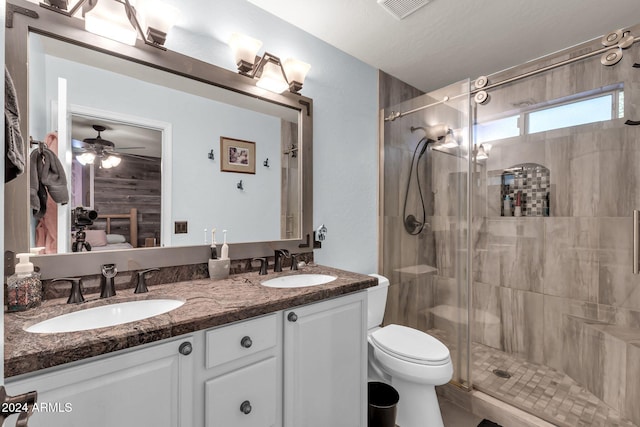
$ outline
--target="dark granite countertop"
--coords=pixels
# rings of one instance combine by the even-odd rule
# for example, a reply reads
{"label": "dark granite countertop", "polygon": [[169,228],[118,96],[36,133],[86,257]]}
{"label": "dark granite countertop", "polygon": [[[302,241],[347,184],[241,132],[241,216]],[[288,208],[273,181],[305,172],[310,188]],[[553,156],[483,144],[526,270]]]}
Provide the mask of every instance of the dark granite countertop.
{"label": "dark granite countertop", "polygon": [[[225,280],[215,281],[204,279],[152,286],[147,294],[134,294],[132,289],[120,290],[115,297],[101,300],[94,295],[82,304],[66,304],[66,298],[45,301],[40,307],[17,313],[5,313],[5,376],[9,377],[124,349],[273,312],[327,299],[364,289],[376,284],[376,279],[368,276],[318,265],[307,265],[297,273],[327,274],[337,276],[336,280],[327,284],[293,289],[269,288],[261,285],[259,281],[296,273],[289,271],[260,276],[256,272],[233,275]],[[109,327],[76,332],[39,334],[26,332],[24,328],[58,315],[102,305],[128,301],[167,298],[184,300],[185,304],[170,312],[142,320]]]}

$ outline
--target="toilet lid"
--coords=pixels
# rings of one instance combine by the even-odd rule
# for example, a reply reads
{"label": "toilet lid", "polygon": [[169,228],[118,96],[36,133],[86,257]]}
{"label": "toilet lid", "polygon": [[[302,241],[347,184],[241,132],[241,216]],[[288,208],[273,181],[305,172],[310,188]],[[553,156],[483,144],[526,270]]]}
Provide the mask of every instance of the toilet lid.
{"label": "toilet lid", "polygon": [[446,363],[450,360],[450,354],[448,348],[441,342],[435,338],[421,331],[411,328],[399,325],[391,324],[375,331],[371,335],[372,341],[382,350],[401,359],[415,363],[433,365],[440,365]]}

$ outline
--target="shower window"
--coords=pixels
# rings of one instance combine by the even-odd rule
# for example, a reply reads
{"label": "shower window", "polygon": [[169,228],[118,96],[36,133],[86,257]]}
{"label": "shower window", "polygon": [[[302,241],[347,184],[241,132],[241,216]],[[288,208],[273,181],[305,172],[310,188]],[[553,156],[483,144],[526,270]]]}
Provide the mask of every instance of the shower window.
{"label": "shower window", "polygon": [[[620,113],[623,112],[623,105],[621,112],[618,106],[618,91],[614,91],[602,96],[598,96],[571,102],[531,112],[527,114],[528,130],[529,134],[540,132],[597,122],[610,120],[621,117]],[[619,92],[623,99],[623,93],[621,89]]]}
{"label": "shower window", "polygon": [[531,107],[522,111],[518,114],[478,123],[474,127],[475,143],[479,144],[514,137],[541,132],[622,118],[624,114],[624,93],[622,83],[611,87],[603,88],[594,93],[594,91],[573,95],[569,101],[565,98],[547,102],[543,107]]}

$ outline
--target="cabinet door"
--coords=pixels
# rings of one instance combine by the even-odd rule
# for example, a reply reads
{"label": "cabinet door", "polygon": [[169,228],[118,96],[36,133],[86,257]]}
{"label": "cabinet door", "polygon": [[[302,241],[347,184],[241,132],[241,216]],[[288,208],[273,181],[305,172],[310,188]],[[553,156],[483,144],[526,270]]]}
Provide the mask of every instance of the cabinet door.
{"label": "cabinet door", "polygon": [[290,310],[284,311],[284,397],[285,427],[324,427],[328,426],[359,427],[366,426],[366,305],[366,291],[355,294]]}
{"label": "cabinet door", "polygon": [[186,338],[161,344],[154,344],[118,355],[102,357],[98,360],[76,363],[69,367],[55,368],[44,373],[13,381],[9,379],[6,384],[12,392],[17,393],[32,390],[38,390],[38,407],[29,421],[29,427],[45,426],[50,427],[131,427],[148,426],[161,427],[190,426],[183,421],[191,416],[189,374],[190,356],[179,354],[179,346],[190,339]]}

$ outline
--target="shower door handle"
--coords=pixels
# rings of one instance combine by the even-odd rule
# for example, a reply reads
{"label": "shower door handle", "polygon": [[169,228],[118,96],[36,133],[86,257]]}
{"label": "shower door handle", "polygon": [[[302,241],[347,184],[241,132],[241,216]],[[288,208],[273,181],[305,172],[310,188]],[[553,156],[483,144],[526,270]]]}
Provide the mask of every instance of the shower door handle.
{"label": "shower door handle", "polygon": [[636,209],[633,212],[633,274],[640,274],[640,265],[639,261],[640,251],[640,237],[638,233],[639,229],[640,211]]}

